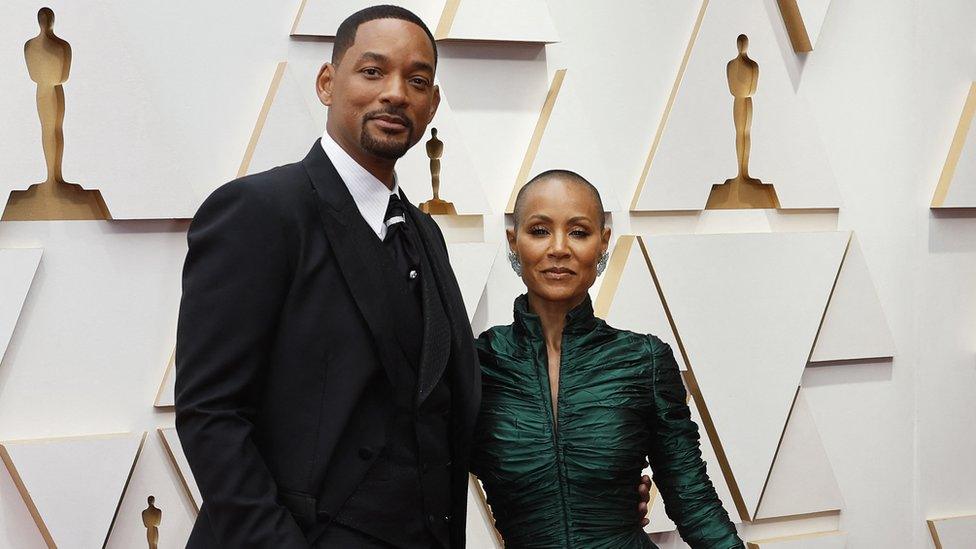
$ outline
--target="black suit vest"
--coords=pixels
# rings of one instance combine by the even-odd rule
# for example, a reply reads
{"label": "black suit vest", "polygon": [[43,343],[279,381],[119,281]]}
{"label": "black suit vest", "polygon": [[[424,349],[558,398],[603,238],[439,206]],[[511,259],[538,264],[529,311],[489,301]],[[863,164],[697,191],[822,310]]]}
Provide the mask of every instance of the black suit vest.
{"label": "black suit vest", "polygon": [[[449,374],[445,372],[427,398],[418,407],[418,373],[424,366],[424,328],[426,315],[446,315],[431,275],[432,269],[414,227],[410,227],[414,244],[421,253],[422,265],[417,266],[418,276],[410,278],[409,269],[394,264],[393,258],[376,267],[384,270],[392,298],[388,313],[395,316],[396,334],[403,360],[394,385],[387,440],[378,457],[360,484],[336,515],[336,521],[403,549],[426,549],[439,546],[449,548],[450,499],[451,395]],[[375,383],[390,383],[387,377],[379,372]],[[377,240],[374,245],[384,246]]]}

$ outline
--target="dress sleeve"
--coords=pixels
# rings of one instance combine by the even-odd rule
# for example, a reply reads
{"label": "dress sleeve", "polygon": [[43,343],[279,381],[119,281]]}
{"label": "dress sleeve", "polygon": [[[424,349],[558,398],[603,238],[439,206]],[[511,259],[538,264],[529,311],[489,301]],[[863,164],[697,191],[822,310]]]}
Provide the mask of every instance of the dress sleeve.
{"label": "dress sleeve", "polygon": [[706,472],[706,465],[701,456],[698,427],[691,419],[686,393],[677,364],[670,346],[654,336],[648,336],[653,364],[653,402],[651,418],[651,439],[648,452],[648,459],[653,472],[653,480],[662,495],[667,515],[674,521],[683,540],[694,549],[727,549],[744,547]]}

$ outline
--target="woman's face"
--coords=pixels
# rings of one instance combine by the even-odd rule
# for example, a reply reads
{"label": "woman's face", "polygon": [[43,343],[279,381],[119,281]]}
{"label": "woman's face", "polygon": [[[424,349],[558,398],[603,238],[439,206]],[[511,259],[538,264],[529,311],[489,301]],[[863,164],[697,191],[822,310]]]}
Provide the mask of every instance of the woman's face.
{"label": "woman's face", "polygon": [[592,193],[583,185],[562,179],[557,176],[534,183],[524,196],[519,226],[508,230],[508,238],[511,249],[516,253],[522,264],[522,277],[530,296],[547,301],[579,303],[597,278],[596,266],[600,256],[609,246],[610,228],[600,229],[600,208]]}

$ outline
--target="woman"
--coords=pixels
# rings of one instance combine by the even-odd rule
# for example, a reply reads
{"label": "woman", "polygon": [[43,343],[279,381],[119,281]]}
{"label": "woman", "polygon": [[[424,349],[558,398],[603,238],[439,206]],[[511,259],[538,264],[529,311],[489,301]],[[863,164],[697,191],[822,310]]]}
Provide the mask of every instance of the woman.
{"label": "woman", "polygon": [[579,175],[564,170],[541,173],[520,190],[514,210],[515,224],[508,232],[511,264],[526,284],[527,293],[515,299],[515,323],[487,330],[477,341],[482,369],[483,399],[475,437],[472,471],[482,480],[506,549],[539,548],[632,549],[653,547],[633,510],[639,498],[634,488],[648,459],[669,514],[685,541],[695,548],[739,548],[743,547],[706,474],[698,443],[699,436],[686,404],[686,394],[670,347],[657,338],[616,329],[595,317],[587,292],[606,265],[610,236],[598,191]]}

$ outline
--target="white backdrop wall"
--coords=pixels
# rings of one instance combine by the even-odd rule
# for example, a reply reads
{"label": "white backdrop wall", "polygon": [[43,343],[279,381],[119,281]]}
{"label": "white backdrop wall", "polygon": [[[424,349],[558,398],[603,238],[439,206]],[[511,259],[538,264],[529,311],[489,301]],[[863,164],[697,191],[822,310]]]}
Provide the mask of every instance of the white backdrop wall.
{"label": "white backdrop wall", "polygon": [[[840,514],[743,526],[746,539],[841,529],[853,548],[933,547],[924,520],[976,513],[976,406],[976,210],[933,213],[928,207],[971,83],[976,77],[976,9],[968,0],[848,0],[831,2],[815,51],[799,59],[790,49],[775,0],[754,0],[766,7],[799,95],[810,104],[842,200],[839,211],[798,212],[770,217],[777,230],[853,230],[863,251],[898,350],[893,360],[870,360],[807,367],[800,381],[846,505]],[[185,249],[186,221],[147,220],[102,222],[0,222],[0,248],[44,248],[41,263],[0,367],[0,440],[148,431],[173,425],[172,410],[152,406],[174,343],[180,270]],[[590,153],[602,155],[621,206],[612,216],[615,234],[695,233],[723,218],[701,213],[630,213],[626,211],[638,183],[700,5],[693,0],[548,0],[559,44],[442,43],[439,75],[481,179],[492,212],[484,217],[484,241],[503,241],[504,210],[554,71],[569,68],[592,135]],[[148,98],[133,98],[129,110],[152,107],[159,125],[123,128],[144,142],[165,142],[176,158],[156,158],[160,165],[179,163],[183,180],[171,184],[199,198],[235,174],[278,61],[287,60],[300,86],[310,94],[315,69],[332,52],[329,40],[288,37],[300,0],[257,2],[184,2],[138,5],[106,0],[96,3],[127,31],[101,40],[154,63],[138,67]],[[0,109],[25,80],[20,47],[36,33],[34,2],[13,2],[0,23],[7,64],[0,85]],[[0,547],[44,546],[42,539],[5,471],[0,468]],[[476,330],[511,320],[511,300],[520,285],[501,260],[495,266],[473,323]],[[69,116],[82,97],[107,96],[129,81],[105,70],[94,83],[74,72],[65,89]],[[54,29],[75,46],[76,64],[87,53],[77,45],[98,38],[71,35],[68,2],[51,2],[59,18]],[[111,165],[117,161],[113,147],[82,145],[66,123],[66,148],[88,146],[90,165]],[[8,128],[0,129],[8,155],[40,145]],[[165,185],[159,178],[137,174],[118,186]],[[0,189],[24,188],[29,182],[0,175]],[[470,233],[447,228],[449,240],[470,240]],[[663,547],[678,546],[673,534],[656,537]],[[6,16],[28,12],[27,21]],[[6,119],[25,115],[3,111]]]}

